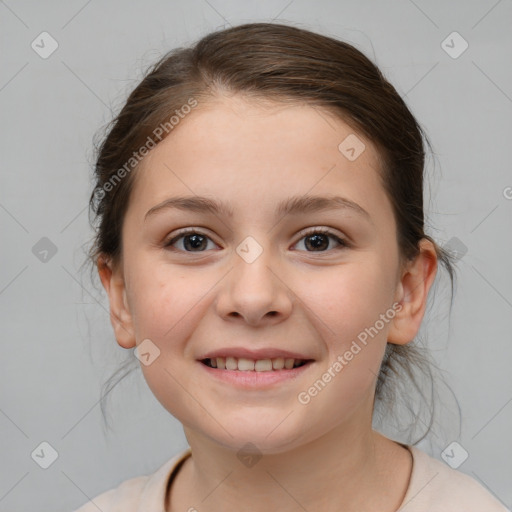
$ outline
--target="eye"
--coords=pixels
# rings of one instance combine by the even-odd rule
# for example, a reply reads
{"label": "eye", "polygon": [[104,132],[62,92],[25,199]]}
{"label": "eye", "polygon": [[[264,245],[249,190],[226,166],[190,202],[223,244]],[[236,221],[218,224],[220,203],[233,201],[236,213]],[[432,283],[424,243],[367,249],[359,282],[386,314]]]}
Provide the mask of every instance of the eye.
{"label": "eye", "polygon": [[[174,250],[180,250],[186,252],[202,252],[208,249],[207,242],[209,240],[213,243],[208,236],[192,229],[184,230],[164,244],[164,247],[173,249]],[[182,248],[177,249],[172,247],[179,241],[183,241]]]}
{"label": "eye", "polygon": [[[187,229],[182,231],[164,244],[164,247],[184,252],[203,252],[214,247],[208,247],[208,240],[215,246],[216,245],[207,235],[193,229]],[[342,249],[349,246],[348,242],[338,236],[333,232],[324,228],[315,228],[303,233],[303,238],[294,245],[298,245],[303,239],[305,241],[304,246],[308,252],[325,252],[329,250],[330,242],[333,241],[337,244],[337,249]],[[178,247],[174,247],[177,243]]]}
{"label": "eye", "polygon": [[315,228],[303,234],[303,237],[297,244],[304,240],[305,240],[304,246],[307,248],[312,248],[312,250],[307,252],[325,252],[329,249],[330,240],[334,240],[338,245],[337,249],[342,249],[349,246],[348,242],[347,242],[329,230],[324,228]]}

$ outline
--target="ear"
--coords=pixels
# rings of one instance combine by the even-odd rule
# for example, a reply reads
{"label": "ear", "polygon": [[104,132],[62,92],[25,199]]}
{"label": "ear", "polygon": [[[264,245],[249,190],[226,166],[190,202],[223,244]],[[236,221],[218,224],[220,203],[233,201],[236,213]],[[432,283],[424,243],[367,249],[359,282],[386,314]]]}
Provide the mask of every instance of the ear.
{"label": "ear", "polygon": [[408,262],[404,269],[396,290],[395,301],[400,304],[401,308],[397,308],[388,333],[388,342],[393,344],[404,345],[412,341],[418,332],[426,309],[428,293],[434,281],[437,270],[437,254],[434,244],[430,241],[424,238],[419,243],[420,252],[415,259]]}
{"label": "ear", "polygon": [[122,347],[128,349],[136,346],[132,317],[126,297],[126,289],[122,269],[117,266],[113,266],[111,260],[102,255],[98,257],[97,264],[98,272],[103,286],[108,294],[110,306],[110,318],[118,344]]}

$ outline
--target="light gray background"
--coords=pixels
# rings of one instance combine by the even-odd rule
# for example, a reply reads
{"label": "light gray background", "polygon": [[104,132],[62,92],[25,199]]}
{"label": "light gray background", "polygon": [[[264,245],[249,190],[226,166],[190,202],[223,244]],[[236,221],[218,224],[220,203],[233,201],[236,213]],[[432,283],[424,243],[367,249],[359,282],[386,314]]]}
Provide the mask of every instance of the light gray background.
{"label": "light gray background", "polygon": [[[512,130],[511,1],[333,1],[275,0],[248,3],[224,0],[156,1],[0,1],[2,149],[0,216],[2,239],[0,274],[0,304],[2,315],[2,369],[0,373],[0,511],[69,511],[131,476],[150,473],[187,445],[180,425],[154,398],[139,372],[116,387],[111,394],[114,433],[104,436],[99,403],[100,385],[128,354],[115,343],[109,321],[107,300],[79,270],[91,232],[87,220],[87,202],[91,188],[92,135],[111,118],[139,79],[143,70],[165,50],[189,43],[213,29],[253,21],[288,22],[351,42],[373,59],[397,88],[428,133],[437,155],[432,163],[427,201],[430,233],[443,245],[455,237],[468,248],[459,262],[459,285],[449,326],[446,293],[426,326],[434,356],[454,391],[462,412],[462,429],[455,439],[440,428],[424,448],[437,458],[448,444],[455,440],[470,453],[459,469],[486,485],[508,508],[512,508],[512,321],[512,188],[510,153]],[[48,59],[42,59],[30,46],[42,31],[48,31],[60,46]],[[30,454],[45,440],[58,452],[58,459],[46,470],[35,463]],[[455,30],[470,44],[459,58],[449,57],[440,44]],[[42,237],[48,237],[58,250],[44,263],[31,250]]]}

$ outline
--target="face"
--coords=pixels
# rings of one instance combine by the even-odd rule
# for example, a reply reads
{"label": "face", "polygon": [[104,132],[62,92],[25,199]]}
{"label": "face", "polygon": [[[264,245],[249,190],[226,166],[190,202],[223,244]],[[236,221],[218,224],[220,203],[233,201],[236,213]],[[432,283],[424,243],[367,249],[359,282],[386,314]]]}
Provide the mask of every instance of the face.
{"label": "face", "polygon": [[[403,298],[395,222],[392,209],[379,178],[379,156],[372,143],[340,120],[312,107],[254,104],[237,97],[217,99],[195,109],[179,126],[147,156],[139,170],[122,229],[123,251],[122,268],[114,274],[116,285],[110,288],[111,307],[118,307],[117,340],[126,349],[144,344],[150,364],[140,364],[145,378],[159,402],[189,430],[227,447],[239,448],[249,440],[266,453],[277,453],[323,437],[334,430],[356,423],[366,424],[371,416],[375,384],[386,343],[395,321],[394,302]],[[262,372],[208,368],[201,360],[212,353],[245,355],[248,360],[295,356],[310,362],[299,368]],[[201,207],[199,197],[225,207],[217,210]],[[174,205],[165,201],[185,196],[191,198]],[[350,135],[354,152],[341,143]]]}

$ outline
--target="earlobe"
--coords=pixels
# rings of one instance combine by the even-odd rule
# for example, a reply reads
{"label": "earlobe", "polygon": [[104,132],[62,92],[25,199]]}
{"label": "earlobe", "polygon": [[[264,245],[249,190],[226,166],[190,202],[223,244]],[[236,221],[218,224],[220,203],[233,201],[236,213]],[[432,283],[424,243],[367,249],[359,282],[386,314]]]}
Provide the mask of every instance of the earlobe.
{"label": "earlobe", "polygon": [[126,297],[126,289],[124,279],[121,272],[118,267],[114,267],[111,261],[103,256],[99,256],[97,262],[98,271],[102,284],[108,295],[110,307],[110,318],[118,344],[122,347],[128,349],[136,347],[132,317]]}
{"label": "earlobe", "polygon": [[419,252],[415,259],[409,262],[403,272],[397,287],[395,299],[401,306],[392,322],[388,335],[388,342],[393,344],[404,345],[412,341],[417,334],[419,330],[426,308],[429,291],[434,281],[437,270],[437,255],[434,244],[426,239],[422,239],[419,244]]}

